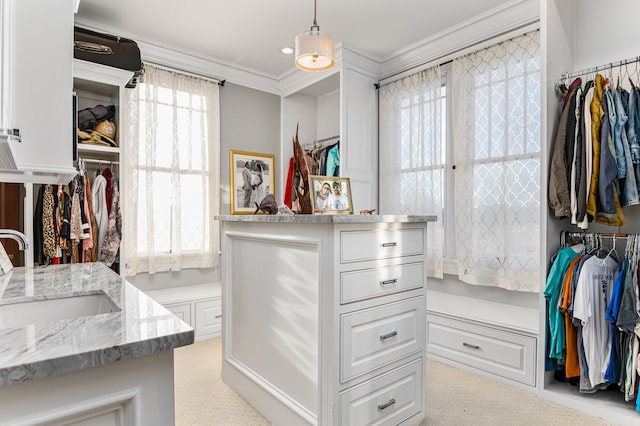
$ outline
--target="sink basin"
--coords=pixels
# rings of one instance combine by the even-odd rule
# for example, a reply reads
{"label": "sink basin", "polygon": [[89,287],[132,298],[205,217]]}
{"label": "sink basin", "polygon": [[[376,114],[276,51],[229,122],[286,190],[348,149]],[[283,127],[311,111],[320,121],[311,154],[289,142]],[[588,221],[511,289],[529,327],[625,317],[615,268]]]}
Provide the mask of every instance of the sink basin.
{"label": "sink basin", "polygon": [[52,299],[29,301],[0,305],[0,328],[18,327],[26,325],[66,319],[71,319],[79,317],[95,315],[121,311],[106,294],[100,293],[69,297]]}

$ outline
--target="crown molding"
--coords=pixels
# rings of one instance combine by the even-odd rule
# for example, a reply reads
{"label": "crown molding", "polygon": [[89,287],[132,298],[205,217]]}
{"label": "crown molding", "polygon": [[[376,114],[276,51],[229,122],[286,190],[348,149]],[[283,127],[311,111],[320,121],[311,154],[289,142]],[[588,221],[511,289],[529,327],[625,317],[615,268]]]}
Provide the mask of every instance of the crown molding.
{"label": "crown molding", "polygon": [[199,75],[240,85],[250,88],[274,94],[280,95],[279,82],[276,78],[257,71],[244,68],[219,60],[214,60],[172,50],[143,42],[138,43],[140,49],[143,62],[148,62],[153,63]]}
{"label": "crown molding", "polygon": [[372,57],[360,51],[354,46],[347,43],[341,43],[343,64],[344,66],[368,76],[377,80],[380,75],[382,65],[380,60]]}
{"label": "crown molding", "polygon": [[402,49],[396,53],[382,60],[382,64],[379,77],[383,79],[402,72],[450,55],[456,52],[482,42],[533,23],[539,21],[540,13],[539,1],[535,0],[513,0],[462,23]]}

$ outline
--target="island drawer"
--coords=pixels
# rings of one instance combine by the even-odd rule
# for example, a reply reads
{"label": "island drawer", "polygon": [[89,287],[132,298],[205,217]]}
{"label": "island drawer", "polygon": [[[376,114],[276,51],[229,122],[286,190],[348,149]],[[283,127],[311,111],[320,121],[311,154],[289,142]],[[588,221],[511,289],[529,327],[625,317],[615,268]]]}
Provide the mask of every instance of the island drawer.
{"label": "island drawer", "polygon": [[349,389],[340,395],[340,425],[395,425],[417,414],[422,410],[423,380],[423,369],[424,361],[422,357],[417,360],[411,362],[389,372]]}
{"label": "island drawer", "polygon": [[428,326],[427,337],[427,352],[436,355],[488,372],[535,387],[536,338],[480,324],[438,315],[428,314],[427,319]]}
{"label": "island drawer", "polygon": [[356,231],[342,231],[340,235],[341,240],[340,259],[340,263],[348,263],[423,254],[424,250],[424,228],[406,228],[404,229],[391,229]]}
{"label": "island drawer", "polygon": [[424,346],[426,329],[424,296],[413,298],[373,308],[365,309],[341,315],[341,344],[340,377],[343,382],[412,354],[419,353]]}
{"label": "island drawer", "polygon": [[422,287],[424,282],[424,266],[423,262],[411,263],[353,271],[342,272],[340,275],[340,302],[343,304],[375,297],[391,294]]}

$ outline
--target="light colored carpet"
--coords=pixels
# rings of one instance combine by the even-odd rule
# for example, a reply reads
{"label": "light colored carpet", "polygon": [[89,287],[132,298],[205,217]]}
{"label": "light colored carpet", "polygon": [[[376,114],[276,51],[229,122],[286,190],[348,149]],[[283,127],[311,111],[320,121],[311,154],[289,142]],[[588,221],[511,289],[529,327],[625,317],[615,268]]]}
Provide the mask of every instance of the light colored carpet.
{"label": "light colored carpet", "polygon": [[[539,398],[533,394],[430,360],[427,363],[427,385],[426,394],[427,416],[422,425],[435,426],[462,426],[471,425],[514,426],[523,425],[603,426],[609,423]],[[177,426],[239,426],[270,425],[267,421],[224,383],[220,378],[221,360],[221,338],[203,341],[175,350],[175,406]]]}

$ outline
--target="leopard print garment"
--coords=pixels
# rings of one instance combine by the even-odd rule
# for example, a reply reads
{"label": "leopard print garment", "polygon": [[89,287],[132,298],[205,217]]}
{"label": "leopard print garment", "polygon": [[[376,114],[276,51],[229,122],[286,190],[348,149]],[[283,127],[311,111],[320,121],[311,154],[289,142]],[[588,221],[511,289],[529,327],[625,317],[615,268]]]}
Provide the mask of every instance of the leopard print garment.
{"label": "leopard print garment", "polygon": [[53,221],[54,207],[53,185],[47,184],[43,196],[43,211],[42,215],[43,230],[42,228],[43,236],[43,252],[46,264],[51,264],[53,258],[56,257],[56,240]]}

